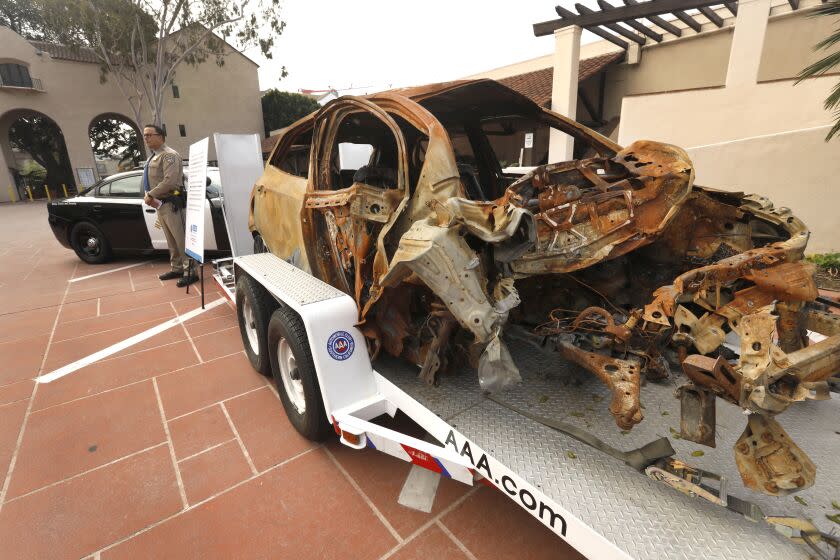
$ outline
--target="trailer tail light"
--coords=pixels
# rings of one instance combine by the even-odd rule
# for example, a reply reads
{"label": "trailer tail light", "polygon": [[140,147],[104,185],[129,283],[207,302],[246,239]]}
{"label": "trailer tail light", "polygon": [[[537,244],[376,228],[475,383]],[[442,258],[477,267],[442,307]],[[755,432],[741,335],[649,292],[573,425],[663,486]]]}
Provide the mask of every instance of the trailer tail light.
{"label": "trailer tail light", "polygon": [[343,440],[344,440],[352,446],[358,446],[361,441],[361,435],[353,434],[349,432],[342,430],[341,436]]}

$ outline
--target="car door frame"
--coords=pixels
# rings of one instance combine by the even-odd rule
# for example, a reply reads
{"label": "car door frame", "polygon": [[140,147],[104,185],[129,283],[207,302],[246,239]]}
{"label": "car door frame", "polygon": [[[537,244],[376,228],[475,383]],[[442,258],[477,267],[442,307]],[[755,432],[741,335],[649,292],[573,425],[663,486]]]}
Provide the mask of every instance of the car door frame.
{"label": "car door frame", "polygon": [[[373,260],[373,279],[362,314],[382,295],[377,280],[388,271],[388,259],[383,240],[406,207],[410,195],[408,157],[405,138],[397,122],[384,109],[365,99],[353,96],[344,96],[325,105],[315,117],[306,194],[304,198],[302,212],[302,227],[304,240],[310,249],[324,244],[324,236],[320,235],[315,213],[331,208],[352,205],[356,186],[340,189],[319,188],[320,185],[329,185],[330,164],[334,145],[341,123],[352,113],[365,112],[374,116],[390,130],[394,137],[397,147],[397,160],[396,187],[392,189],[382,189],[382,196],[389,201],[381,206],[389,211],[384,224],[380,218],[374,220],[383,224],[376,239]],[[358,281],[351,287],[343,271],[336,251],[328,249],[331,259],[315,259],[312,265],[314,275],[352,295],[360,303]]]}

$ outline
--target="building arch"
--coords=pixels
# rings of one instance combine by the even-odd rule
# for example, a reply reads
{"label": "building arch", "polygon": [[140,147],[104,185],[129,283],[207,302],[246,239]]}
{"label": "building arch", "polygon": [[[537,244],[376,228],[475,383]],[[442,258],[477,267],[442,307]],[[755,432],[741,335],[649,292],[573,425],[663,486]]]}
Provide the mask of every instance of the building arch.
{"label": "building arch", "polygon": [[132,119],[120,113],[114,112],[106,112],[96,115],[91,119],[87,129],[92,151],[97,167],[97,175],[101,177],[118,172],[136,168],[145,157],[145,149],[141,129]]}
{"label": "building arch", "polygon": [[57,196],[63,194],[64,186],[72,191],[75,186],[75,180],[63,130],[56,120],[49,115],[37,110],[26,108],[14,108],[0,115],[0,149],[14,181],[13,189],[17,191],[17,199],[30,195],[34,198],[43,198],[48,196],[46,188],[50,190],[50,196]]}

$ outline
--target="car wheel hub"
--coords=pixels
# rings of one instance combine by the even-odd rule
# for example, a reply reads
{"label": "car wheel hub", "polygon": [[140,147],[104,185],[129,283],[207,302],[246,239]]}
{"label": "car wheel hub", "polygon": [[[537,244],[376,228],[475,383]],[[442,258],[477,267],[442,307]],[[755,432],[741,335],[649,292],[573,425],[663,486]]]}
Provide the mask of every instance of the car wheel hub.
{"label": "car wheel hub", "polygon": [[280,338],[277,345],[277,356],[281,379],[286,394],[293,405],[300,414],[304,413],[306,409],[306,404],[303,385],[293,352],[288,342],[285,338]]}
{"label": "car wheel hub", "polygon": [[243,303],[243,317],[245,325],[245,332],[251,349],[254,354],[258,356],[259,354],[259,345],[257,331],[255,324],[254,313],[253,307],[248,297],[245,297]]}

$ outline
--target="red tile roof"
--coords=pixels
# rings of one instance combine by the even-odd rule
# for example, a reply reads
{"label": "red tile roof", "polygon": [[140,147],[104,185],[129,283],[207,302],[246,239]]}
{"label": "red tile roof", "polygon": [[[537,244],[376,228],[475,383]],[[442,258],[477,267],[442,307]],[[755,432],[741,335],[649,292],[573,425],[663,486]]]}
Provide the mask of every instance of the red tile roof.
{"label": "red tile roof", "polygon": [[280,137],[280,135],[278,134],[262,139],[261,144],[261,149],[263,154],[266,155],[270,153],[274,148],[276,144]]}
{"label": "red tile roof", "polygon": [[72,47],[68,46],[41,41],[31,40],[30,43],[36,48],[49,54],[52,58],[57,59],[88,63],[100,63],[92,49]]}
{"label": "red tile roof", "polygon": [[[497,80],[506,86],[528,97],[542,107],[550,107],[551,103],[553,72],[553,67],[546,68]],[[579,67],[579,83],[593,76],[612,63],[618,61],[624,57],[624,50],[581,60]]]}

